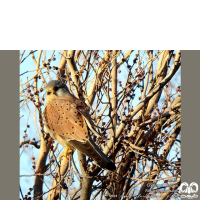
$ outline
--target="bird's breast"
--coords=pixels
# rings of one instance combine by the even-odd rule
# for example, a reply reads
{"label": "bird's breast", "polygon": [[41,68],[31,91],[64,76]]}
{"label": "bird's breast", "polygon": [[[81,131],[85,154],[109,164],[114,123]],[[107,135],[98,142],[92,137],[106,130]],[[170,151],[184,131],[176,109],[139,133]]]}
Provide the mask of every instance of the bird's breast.
{"label": "bird's breast", "polygon": [[68,141],[60,136],[60,135],[55,132],[56,131],[51,130],[47,122],[46,117],[46,110],[44,110],[43,115],[43,119],[45,132],[50,134],[50,135],[55,141],[59,143],[64,147],[69,146],[68,143]]}

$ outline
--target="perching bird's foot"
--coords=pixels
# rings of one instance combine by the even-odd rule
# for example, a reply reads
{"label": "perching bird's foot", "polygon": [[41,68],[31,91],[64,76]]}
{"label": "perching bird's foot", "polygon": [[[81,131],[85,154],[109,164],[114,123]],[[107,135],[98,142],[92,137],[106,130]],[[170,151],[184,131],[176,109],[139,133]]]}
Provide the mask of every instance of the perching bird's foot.
{"label": "perching bird's foot", "polygon": [[69,155],[76,149],[66,147],[65,149],[59,157],[59,159],[60,161],[62,157],[63,157],[68,160],[68,155]]}

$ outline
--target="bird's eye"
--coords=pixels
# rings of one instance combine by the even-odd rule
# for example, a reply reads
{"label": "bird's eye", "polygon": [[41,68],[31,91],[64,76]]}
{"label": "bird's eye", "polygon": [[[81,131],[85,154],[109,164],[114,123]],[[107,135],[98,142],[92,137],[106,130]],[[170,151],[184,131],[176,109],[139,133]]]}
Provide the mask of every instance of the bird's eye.
{"label": "bird's eye", "polygon": [[52,92],[47,92],[47,95],[50,95],[51,93]]}

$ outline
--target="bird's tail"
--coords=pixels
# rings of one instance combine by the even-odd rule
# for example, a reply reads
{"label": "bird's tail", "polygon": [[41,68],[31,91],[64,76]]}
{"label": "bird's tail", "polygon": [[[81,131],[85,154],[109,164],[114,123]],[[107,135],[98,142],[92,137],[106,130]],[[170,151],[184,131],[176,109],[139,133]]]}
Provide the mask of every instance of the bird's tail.
{"label": "bird's tail", "polygon": [[93,147],[100,156],[99,158],[99,155],[96,159],[96,157],[93,158],[96,163],[102,168],[104,168],[112,171],[116,170],[116,167],[114,163],[106,156],[94,142],[91,138],[89,141]]}
{"label": "bird's tail", "polygon": [[89,140],[85,141],[83,145],[83,143],[82,141],[74,140],[70,140],[70,144],[71,144],[76,147],[76,148],[87,156],[93,159],[101,168],[109,170],[114,171],[116,168],[115,164],[106,156],[94,142],[90,137]]}

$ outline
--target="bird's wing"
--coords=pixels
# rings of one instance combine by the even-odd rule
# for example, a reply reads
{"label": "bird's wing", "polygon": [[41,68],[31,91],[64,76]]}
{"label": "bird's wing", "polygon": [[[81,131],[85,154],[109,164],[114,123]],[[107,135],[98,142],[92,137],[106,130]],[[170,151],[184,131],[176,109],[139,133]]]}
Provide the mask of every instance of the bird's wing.
{"label": "bird's wing", "polygon": [[84,117],[86,123],[91,131],[95,134],[99,136],[102,136],[95,130],[95,126],[92,119],[91,118],[90,113],[89,115],[89,110],[90,110],[88,106],[84,102],[79,99],[76,98],[75,100],[75,104],[76,102],[78,112],[82,114]]}

